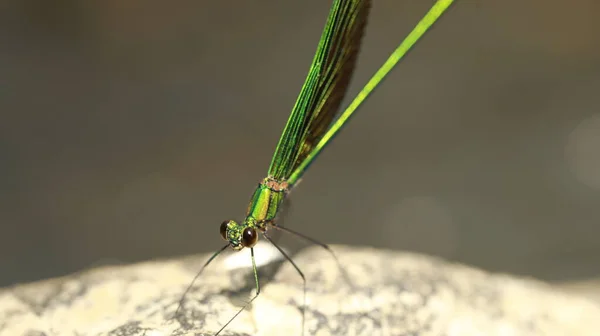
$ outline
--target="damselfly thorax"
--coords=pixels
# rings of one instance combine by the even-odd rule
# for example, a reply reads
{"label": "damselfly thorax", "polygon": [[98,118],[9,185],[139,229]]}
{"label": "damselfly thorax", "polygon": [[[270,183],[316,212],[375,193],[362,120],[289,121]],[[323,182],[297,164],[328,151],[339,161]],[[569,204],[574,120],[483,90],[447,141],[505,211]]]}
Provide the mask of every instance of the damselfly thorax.
{"label": "damselfly thorax", "polygon": [[240,250],[246,247],[253,247],[258,240],[257,230],[265,232],[270,224],[272,225],[286,196],[289,191],[289,184],[285,181],[281,181],[268,176],[259,183],[250,200],[247,211],[245,220],[241,223],[231,220],[225,221],[221,224],[220,231],[222,238],[228,241],[231,247],[235,250]]}

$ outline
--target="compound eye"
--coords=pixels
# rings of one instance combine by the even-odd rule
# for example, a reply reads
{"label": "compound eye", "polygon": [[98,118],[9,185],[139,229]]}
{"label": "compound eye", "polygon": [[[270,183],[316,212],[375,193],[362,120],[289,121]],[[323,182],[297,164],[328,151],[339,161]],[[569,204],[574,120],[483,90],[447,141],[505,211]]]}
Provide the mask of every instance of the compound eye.
{"label": "compound eye", "polygon": [[255,229],[250,227],[248,227],[243,230],[241,242],[244,247],[253,247],[257,242],[258,237]]}
{"label": "compound eye", "polygon": [[227,240],[227,233],[228,225],[229,221],[225,221],[221,223],[220,228],[220,233],[223,239]]}

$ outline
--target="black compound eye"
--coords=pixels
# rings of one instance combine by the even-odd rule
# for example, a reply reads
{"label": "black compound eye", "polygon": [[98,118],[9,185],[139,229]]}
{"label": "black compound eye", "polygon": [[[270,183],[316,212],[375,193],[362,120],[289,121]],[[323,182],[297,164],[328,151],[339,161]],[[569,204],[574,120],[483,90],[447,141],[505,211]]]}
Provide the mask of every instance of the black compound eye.
{"label": "black compound eye", "polygon": [[248,227],[243,230],[241,242],[244,247],[253,247],[257,242],[258,237],[255,229],[250,227]]}
{"label": "black compound eye", "polygon": [[229,221],[225,221],[221,223],[220,228],[220,233],[223,239],[227,240],[227,230]]}

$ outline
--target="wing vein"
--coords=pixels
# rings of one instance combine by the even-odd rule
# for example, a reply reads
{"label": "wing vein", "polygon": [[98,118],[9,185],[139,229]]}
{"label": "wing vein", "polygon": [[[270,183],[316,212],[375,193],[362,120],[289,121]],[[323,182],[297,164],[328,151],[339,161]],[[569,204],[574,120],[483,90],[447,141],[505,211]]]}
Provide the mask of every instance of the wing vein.
{"label": "wing vein", "polygon": [[278,180],[286,180],[316,145],[325,133],[338,113],[340,104],[346,93],[355,65],[366,21],[370,7],[371,0],[336,0],[332,7],[307,77],[279,141],[268,172],[269,176]]}

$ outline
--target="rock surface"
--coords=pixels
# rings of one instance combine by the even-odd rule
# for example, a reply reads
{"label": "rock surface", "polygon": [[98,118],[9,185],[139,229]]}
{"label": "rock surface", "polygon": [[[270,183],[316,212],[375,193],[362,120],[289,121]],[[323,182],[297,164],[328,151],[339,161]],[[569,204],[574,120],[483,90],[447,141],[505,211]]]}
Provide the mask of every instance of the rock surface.
{"label": "rock surface", "polygon": [[[321,248],[310,248],[295,256],[294,260],[305,274],[307,282],[307,303],[304,335],[423,335],[600,335],[600,303],[577,293],[571,293],[564,287],[554,286],[538,281],[490,273],[423,255],[366,248],[335,246],[335,250],[351,281],[346,281],[332,257]],[[250,265],[249,253],[242,251],[218,258],[207,268],[186,297],[180,314],[175,314],[181,295],[208,255],[176,260],[156,261],[124,266],[103,267],[61,278],[14,286],[0,290],[0,336],[65,335],[147,335],[212,335],[232,317],[253,291],[254,281],[250,268],[238,264]],[[220,335],[302,335],[302,279],[289,263],[278,260],[259,267],[262,294],[224,330]],[[259,258],[262,250],[257,248],[256,254]]]}

